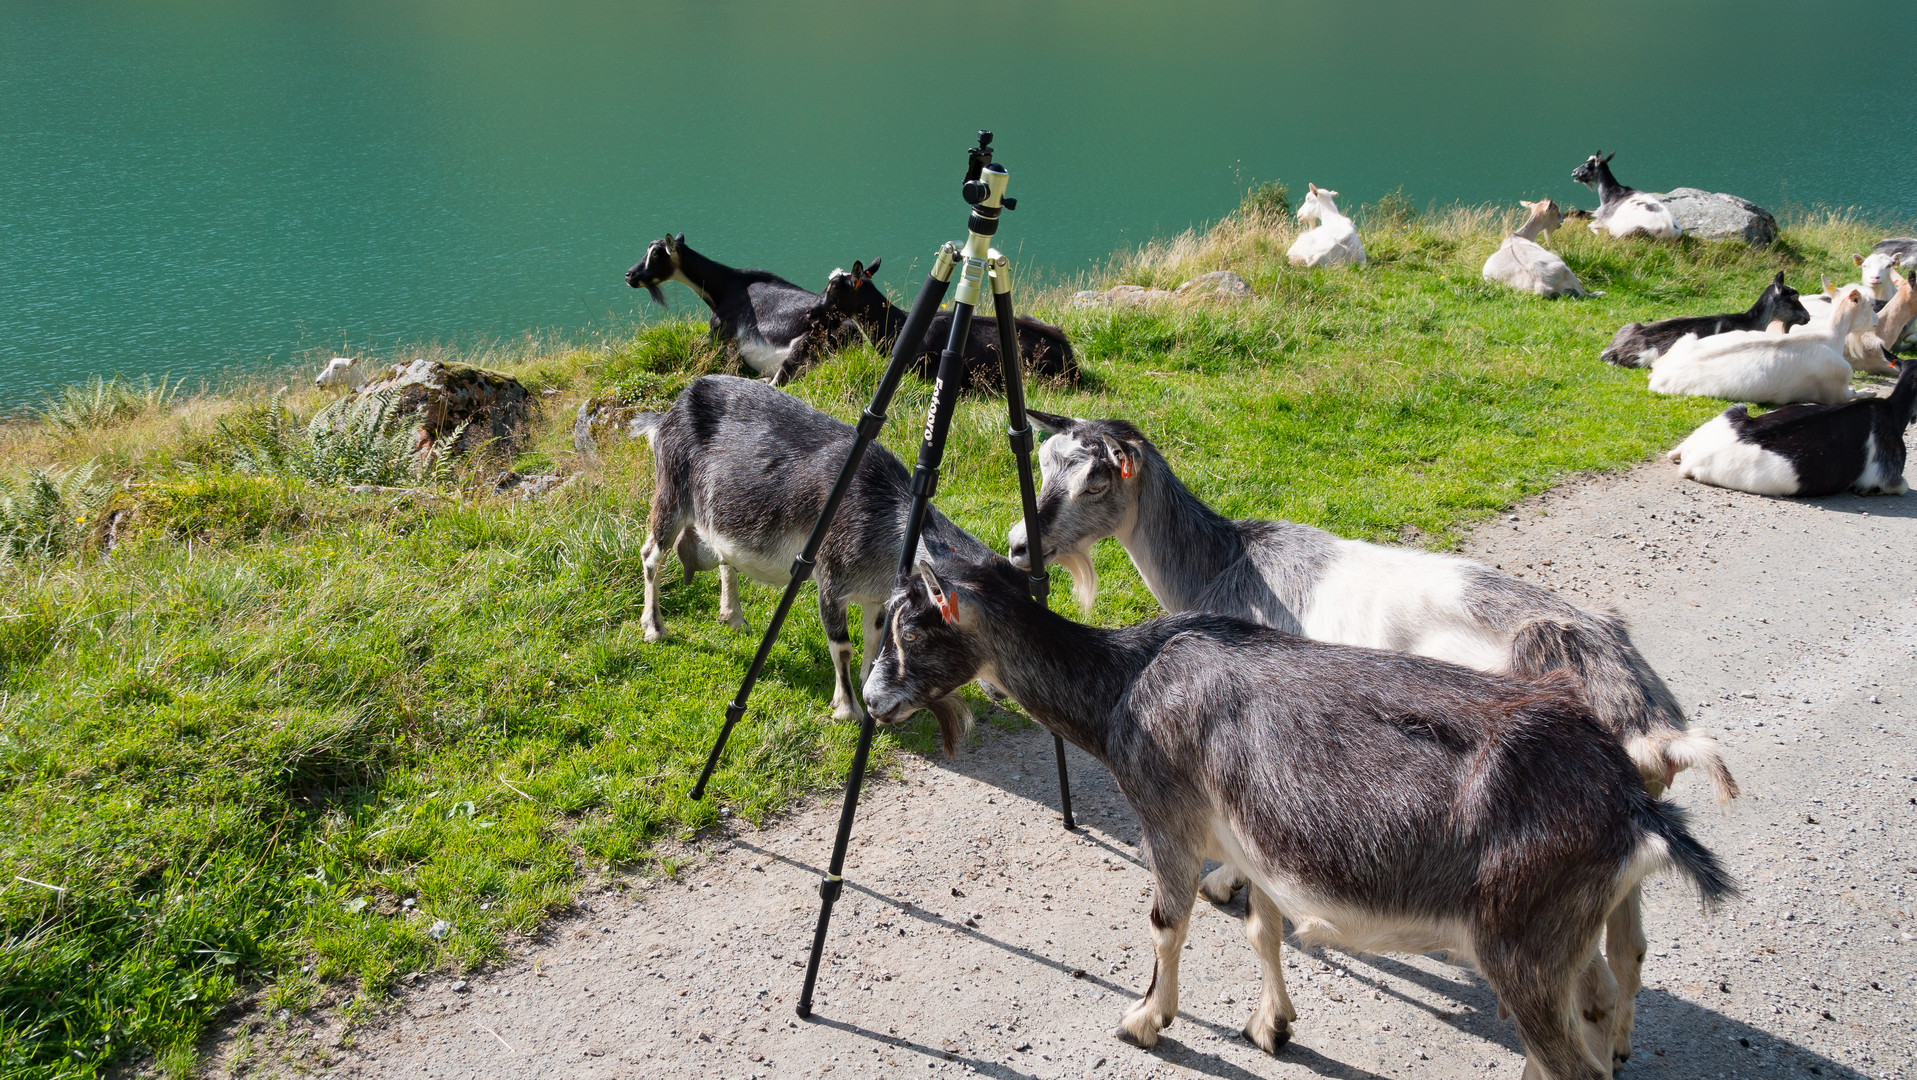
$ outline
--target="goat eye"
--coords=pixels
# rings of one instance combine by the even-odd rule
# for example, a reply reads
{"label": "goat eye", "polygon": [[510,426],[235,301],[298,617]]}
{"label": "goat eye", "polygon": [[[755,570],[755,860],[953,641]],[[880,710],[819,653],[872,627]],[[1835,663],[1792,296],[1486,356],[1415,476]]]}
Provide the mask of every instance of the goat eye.
{"label": "goat eye", "polygon": [[907,644],[916,643],[921,635],[915,630],[906,630],[901,633],[901,640]]}

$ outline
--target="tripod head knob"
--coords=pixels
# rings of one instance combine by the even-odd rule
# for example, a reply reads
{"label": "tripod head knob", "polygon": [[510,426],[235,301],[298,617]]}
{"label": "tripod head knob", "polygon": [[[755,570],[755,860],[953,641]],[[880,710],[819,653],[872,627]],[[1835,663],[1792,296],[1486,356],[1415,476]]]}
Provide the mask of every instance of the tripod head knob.
{"label": "tripod head knob", "polygon": [[979,130],[977,146],[968,150],[968,164],[961,190],[962,197],[967,204],[976,206],[987,199],[990,193],[988,185],[980,180],[981,172],[991,167],[993,162],[993,152],[990,145],[994,134],[987,130]]}

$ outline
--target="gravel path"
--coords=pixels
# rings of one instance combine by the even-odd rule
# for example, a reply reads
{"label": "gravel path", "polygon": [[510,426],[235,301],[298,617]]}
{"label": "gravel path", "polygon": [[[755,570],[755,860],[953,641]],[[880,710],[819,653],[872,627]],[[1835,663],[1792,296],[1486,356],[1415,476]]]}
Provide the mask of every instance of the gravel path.
{"label": "gravel path", "polygon": [[[458,981],[439,975],[408,988],[390,1011],[341,1038],[336,1020],[323,1022],[301,1067],[363,1077],[844,1077],[982,1074],[993,1077],[1517,1077],[1521,1064],[1514,1032],[1480,978],[1430,958],[1287,951],[1287,975],[1300,1017],[1291,1045],[1269,1058],[1237,1036],[1257,992],[1256,962],[1242,934],[1243,909],[1199,907],[1183,967],[1181,1013],[1153,1052],[1114,1039],[1117,1017],[1151,978],[1147,887],[1133,817],[1101,768],[1074,752],[1072,777],[1083,829],[1072,835],[1058,827],[1049,737],[1025,721],[995,718],[955,761],[906,759],[900,777],[867,789],[812,1021],[793,1017],[838,800],[808,806],[774,827],[721,841],[678,879],[611,888],[493,970]],[[1909,658],[1917,649],[1917,570],[1903,560],[1917,545],[1917,499],[1775,501],[1683,483],[1662,463],[1569,485],[1475,532],[1466,553],[1588,600],[1613,602],[1632,619],[1637,640],[1703,726],[1716,730],[1747,795],[1721,810],[1695,773],[1680,778],[1674,796],[1694,808],[1693,828],[1726,859],[1749,895],[1709,918],[1667,878],[1646,885],[1649,956],[1630,1077],[1917,1077],[1917,722]]]}

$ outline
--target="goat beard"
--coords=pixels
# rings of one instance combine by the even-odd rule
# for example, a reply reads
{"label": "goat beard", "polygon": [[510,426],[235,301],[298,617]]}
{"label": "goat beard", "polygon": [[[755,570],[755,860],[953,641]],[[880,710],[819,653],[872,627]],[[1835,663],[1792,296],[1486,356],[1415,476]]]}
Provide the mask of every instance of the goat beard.
{"label": "goat beard", "polygon": [[647,284],[645,287],[652,300],[661,307],[669,307],[667,300],[658,284]]}
{"label": "goat beard", "polygon": [[925,707],[936,717],[942,748],[946,757],[953,757],[961,740],[970,734],[974,726],[974,717],[969,708],[956,693],[930,703]]}
{"label": "goat beard", "polygon": [[1088,553],[1076,551],[1053,554],[1053,562],[1065,569],[1072,576],[1074,593],[1082,611],[1089,613],[1094,605],[1098,592],[1097,574]]}

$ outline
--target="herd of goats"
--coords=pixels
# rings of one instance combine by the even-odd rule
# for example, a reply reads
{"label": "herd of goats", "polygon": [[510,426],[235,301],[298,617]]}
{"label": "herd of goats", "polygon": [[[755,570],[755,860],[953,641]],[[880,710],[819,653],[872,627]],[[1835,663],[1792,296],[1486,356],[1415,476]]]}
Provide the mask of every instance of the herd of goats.
{"label": "herd of goats", "polygon": [[[1295,1020],[1280,959],[1286,917],[1301,943],[1368,952],[1446,953],[1481,970],[1522,1036],[1529,1078],[1596,1080],[1628,1058],[1646,944],[1639,884],[1659,870],[1688,878],[1707,905],[1736,895],[1736,885],[1664,796],[1680,770],[1699,769],[1723,802],[1739,793],[1713,739],[1695,729],[1613,612],[1580,607],[1547,588],[1458,556],[1351,540],[1294,522],[1224,518],[1189,490],[1145,433],[1126,421],[1029,412],[1041,429],[1038,546],[1072,575],[1082,605],[1097,596],[1091,549],[1108,536],[1121,544],[1167,616],[1115,630],[1076,624],[1028,596],[1026,523],[1011,529],[1008,560],[932,508],[913,575],[896,574],[911,492],[906,468],[879,444],[870,447],[816,559],[817,604],[834,665],[833,715],[892,723],[931,710],[949,752],[973,719],[958,691],[974,681],[1103,763],[1135,811],[1155,885],[1149,921],[1157,968],[1147,994],[1123,1015],[1122,1035],[1148,1047],[1177,1013],[1179,958],[1197,896],[1221,903],[1246,890],[1248,934],[1264,974],[1245,1037],[1275,1053]],[[712,374],[692,381],[667,412],[642,414],[631,427],[652,443],[656,480],[643,556],[645,638],[665,638],[657,591],[668,549],[686,573],[718,569],[721,619],[744,628],[737,574],[783,586],[831,487],[855,429],[775,387],[858,331],[889,350],[905,319],[872,282],[879,261],[834,272],[821,295],[762,271],[731,269],[693,251],[679,235],[656,240],[626,279],[662,302],[661,285],[678,280],[712,308],[712,331],[768,381]],[[1900,238],[1857,258],[1863,281],[1804,298],[1776,276],[1748,312],[1634,323],[1619,330],[1603,359],[1651,369],[1651,390],[1785,404],[1755,418],[1739,405],[1703,426],[1672,453],[1688,477],[1777,496],[1865,490],[1899,494],[1917,365],[1905,362],[1889,397],[1852,396],[1851,370],[1886,370],[1911,327],[1917,239]],[[1544,294],[1584,292],[1571,268],[1537,243],[1564,215],[1544,199],[1484,267],[1486,277]],[[1676,224],[1657,198],[1619,185],[1595,154],[1574,176],[1600,191],[1592,229],[1668,236]],[[1329,191],[1313,186],[1298,215],[1318,223],[1291,250],[1294,264],[1363,260],[1363,244]],[[1020,350],[1037,371],[1072,381],[1077,361],[1059,328],[1021,318]],[[967,353],[968,382],[997,372],[995,324],[977,317]],[[862,613],[862,695],[855,695],[849,606]],[[919,350],[928,369],[950,329],[941,319]]]}

